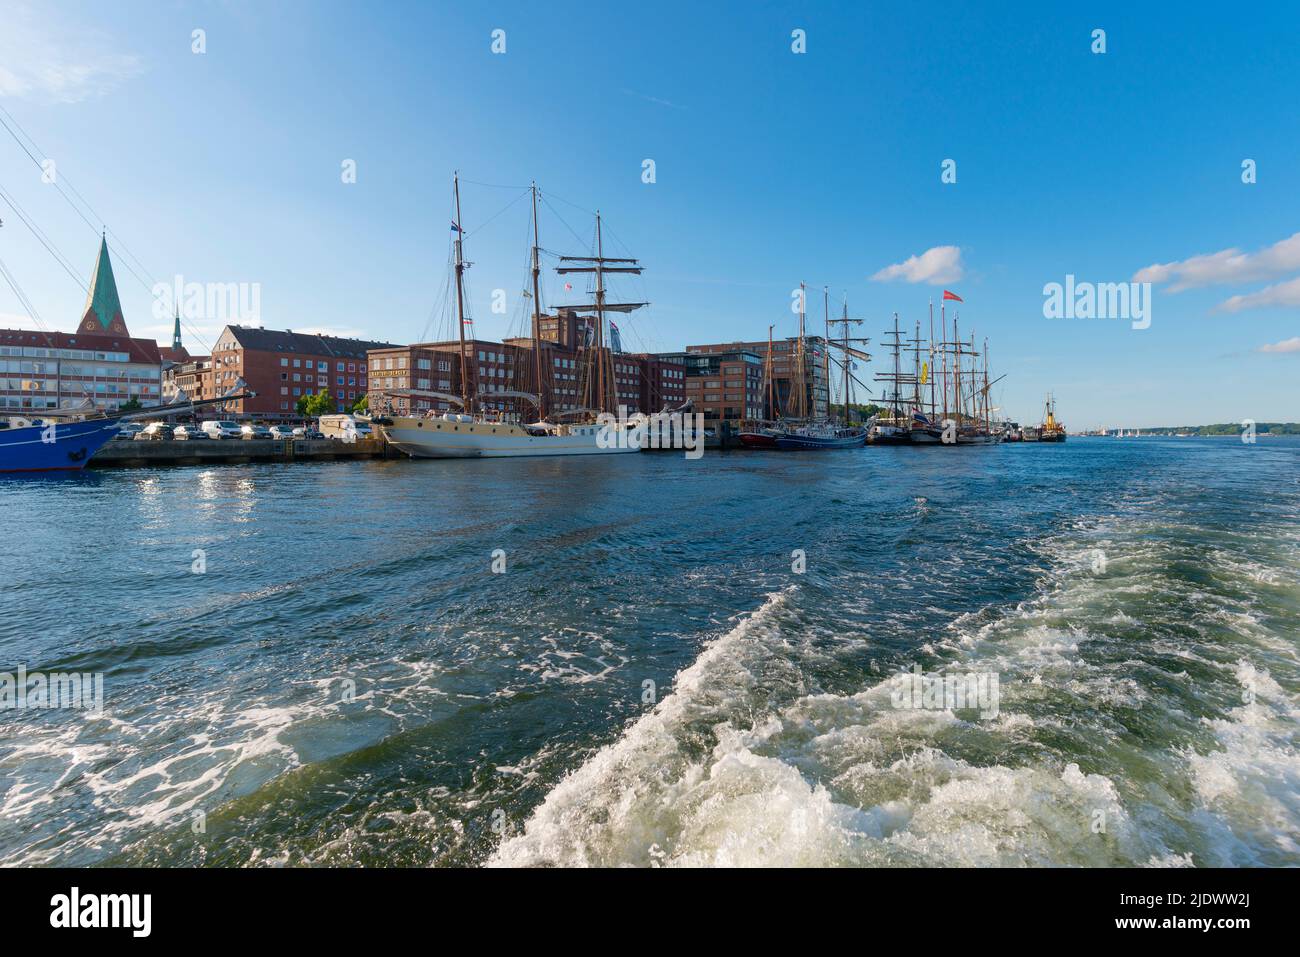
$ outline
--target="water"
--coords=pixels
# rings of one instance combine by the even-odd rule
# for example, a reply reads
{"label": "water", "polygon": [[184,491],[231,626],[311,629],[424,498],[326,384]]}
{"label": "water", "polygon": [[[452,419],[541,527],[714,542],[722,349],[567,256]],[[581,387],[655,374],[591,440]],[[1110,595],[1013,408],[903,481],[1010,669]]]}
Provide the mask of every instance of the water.
{"label": "water", "polygon": [[[368,462],[114,472],[0,483],[7,533],[0,564],[0,670],[103,672],[105,711],[0,711],[0,864],[149,865],[767,865],[1300,865],[1300,625],[1300,442],[1151,438],[959,449],[877,449],[819,454],[741,453],[467,462]],[[917,665],[929,672],[997,674],[999,714],[894,708],[893,673]],[[806,573],[792,573],[793,550],[806,552]],[[192,572],[196,548],[206,552],[206,573]],[[505,573],[491,573],[495,549],[504,550]]]}

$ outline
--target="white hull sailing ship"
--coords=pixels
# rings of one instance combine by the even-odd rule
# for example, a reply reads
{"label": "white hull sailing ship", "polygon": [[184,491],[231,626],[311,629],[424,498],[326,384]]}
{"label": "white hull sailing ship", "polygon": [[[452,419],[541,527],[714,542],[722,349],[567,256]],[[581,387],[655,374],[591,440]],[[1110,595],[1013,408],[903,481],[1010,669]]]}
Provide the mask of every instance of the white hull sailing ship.
{"label": "white hull sailing ship", "polygon": [[532,185],[532,341],[535,391],[498,390],[488,394],[493,400],[518,399],[530,405],[537,419],[531,422],[511,422],[500,412],[475,411],[467,358],[469,351],[464,334],[465,310],[463,237],[458,176],[454,179],[455,213],[454,267],[459,348],[460,395],[420,389],[395,390],[386,394],[407,399],[430,399],[458,407],[461,411],[430,412],[424,415],[375,415],[371,420],[388,442],[410,456],[420,458],[468,458],[620,454],[640,452],[646,427],[640,422],[597,423],[599,412],[612,412],[613,398],[611,352],[605,345],[606,311],[629,312],[647,303],[607,303],[604,276],[609,272],[641,274],[641,268],[636,260],[604,257],[599,212],[596,216],[596,256],[562,257],[557,273],[591,273],[595,280],[595,303],[562,308],[594,312],[593,339],[585,344],[585,394],[592,398],[591,407],[549,415],[552,396],[542,372],[540,273],[536,185]]}
{"label": "white hull sailing ship", "polygon": [[465,414],[448,413],[432,417],[392,417],[378,422],[387,440],[403,452],[418,458],[465,458],[610,454],[640,451],[640,434],[631,430],[623,443],[611,438],[605,426],[593,424],[572,425],[542,422],[525,425],[501,422]]}

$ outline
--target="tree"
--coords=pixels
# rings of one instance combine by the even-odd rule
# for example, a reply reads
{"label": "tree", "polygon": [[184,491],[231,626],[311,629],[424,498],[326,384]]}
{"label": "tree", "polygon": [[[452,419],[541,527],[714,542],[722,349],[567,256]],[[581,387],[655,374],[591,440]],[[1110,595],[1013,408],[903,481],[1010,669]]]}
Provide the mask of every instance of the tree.
{"label": "tree", "polygon": [[363,394],[351,407],[349,411],[352,413],[364,413],[368,412],[368,394]]}
{"label": "tree", "polygon": [[132,398],[119,406],[118,411],[123,412],[131,412],[139,410],[143,407],[137,398]]}
{"label": "tree", "polygon": [[334,403],[328,390],[323,390],[313,395],[309,394],[299,397],[295,407],[298,414],[306,418],[314,418],[334,411]]}

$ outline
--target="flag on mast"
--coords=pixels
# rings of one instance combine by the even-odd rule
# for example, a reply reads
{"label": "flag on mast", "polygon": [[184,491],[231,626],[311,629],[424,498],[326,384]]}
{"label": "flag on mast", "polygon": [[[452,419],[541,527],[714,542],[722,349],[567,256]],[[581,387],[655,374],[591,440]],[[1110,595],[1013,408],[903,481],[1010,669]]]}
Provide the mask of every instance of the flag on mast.
{"label": "flag on mast", "polygon": [[965,301],[961,297],[945,289],[942,298],[944,301],[951,300],[961,302]]}

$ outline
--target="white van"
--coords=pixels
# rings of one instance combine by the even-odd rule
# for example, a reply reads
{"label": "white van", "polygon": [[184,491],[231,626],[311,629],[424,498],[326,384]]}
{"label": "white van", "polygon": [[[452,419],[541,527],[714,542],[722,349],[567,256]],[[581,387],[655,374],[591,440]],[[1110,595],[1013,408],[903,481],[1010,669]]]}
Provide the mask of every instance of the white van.
{"label": "white van", "polygon": [[210,420],[202,423],[201,428],[213,439],[239,439],[243,436],[240,425],[234,421],[224,420]]}
{"label": "white van", "polygon": [[328,438],[345,439],[350,438],[367,438],[371,433],[370,424],[363,422],[358,422],[353,416],[346,414],[329,414],[320,416],[318,420],[321,433]]}

